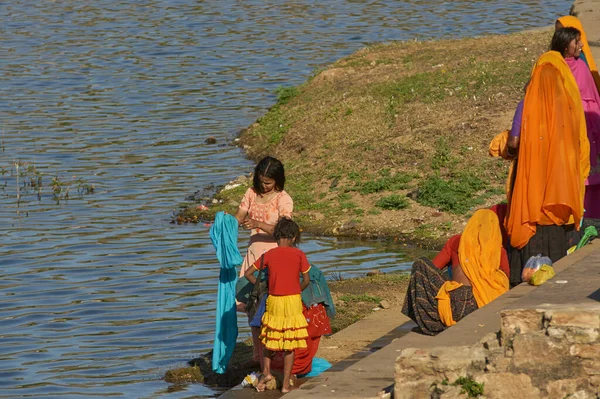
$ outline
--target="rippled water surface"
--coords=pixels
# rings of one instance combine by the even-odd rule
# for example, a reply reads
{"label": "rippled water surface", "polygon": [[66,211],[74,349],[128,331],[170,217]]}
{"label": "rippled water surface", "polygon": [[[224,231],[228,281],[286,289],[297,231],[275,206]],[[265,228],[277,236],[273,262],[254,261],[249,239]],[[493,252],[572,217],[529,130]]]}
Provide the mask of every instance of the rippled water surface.
{"label": "rippled water surface", "polygon": [[[349,0],[276,2],[272,1],[93,1],[0,1],[0,72],[0,227],[0,398],[82,397],[169,398],[213,397],[216,393],[199,384],[175,390],[159,378],[167,371],[211,348],[218,268],[206,225],[170,225],[172,210],[193,192],[211,184],[222,184],[253,167],[237,148],[229,146],[237,131],[253,122],[274,100],[274,88],[299,84],[317,68],[373,42],[512,32],[530,27],[550,25],[556,16],[568,12],[570,1],[385,1]],[[389,243],[310,238],[302,245],[311,260],[330,274],[358,275],[369,269],[405,270],[417,254]],[[219,144],[206,146],[204,140],[213,135]],[[239,245],[243,252],[247,236],[242,234]]]}

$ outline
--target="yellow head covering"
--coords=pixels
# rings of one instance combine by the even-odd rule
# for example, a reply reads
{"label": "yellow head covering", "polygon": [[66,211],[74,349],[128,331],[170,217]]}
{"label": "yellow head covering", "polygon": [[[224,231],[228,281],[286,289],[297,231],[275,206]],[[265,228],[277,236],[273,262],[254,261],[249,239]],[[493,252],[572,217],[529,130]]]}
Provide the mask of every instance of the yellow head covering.
{"label": "yellow head covering", "polygon": [[[509,289],[509,279],[500,269],[502,242],[502,237],[498,217],[492,210],[483,209],[477,211],[470,219],[461,236],[459,247],[459,259],[462,270],[471,283],[473,294],[479,307],[486,305],[501,295]],[[463,285],[454,281],[448,281],[442,287],[437,294],[438,304],[438,312],[443,323],[448,326],[455,324],[452,316],[449,292]]]}
{"label": "yellow head covering", "polygon": [[570,27],[575,28],[580,31],[581,35],[582,49],[598,90],[600,93],[600,76],[595,62],[584,30],[580,20],[574,16],[569,15],[558,18],[557,21],[564,27]]}

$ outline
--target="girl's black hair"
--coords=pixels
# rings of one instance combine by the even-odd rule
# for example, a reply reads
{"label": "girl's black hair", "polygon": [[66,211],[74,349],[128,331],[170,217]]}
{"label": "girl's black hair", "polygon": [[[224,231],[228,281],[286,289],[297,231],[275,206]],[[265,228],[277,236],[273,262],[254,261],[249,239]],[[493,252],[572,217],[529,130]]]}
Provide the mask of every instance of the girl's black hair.
{"label": "girl's black hair", "polygon": [[550,46],[550,50],[557,51],[564,57],[566,56],[566,50],[572,40],[576,40],[582,34],[578,29],[571,27],[565,27],[556,30],[552,38]]}
{"label": "girl's black hair", "polygon": [[275,191],[281,191],[284,189],[285,181],[285,177],[284,166],[278,159],[268,156],[259,161],[255,168],[253,179],[253,188],[257,194],[262,194],[263,192],[262,186],[260,180],[260,176],[275,179]]}
{"label": "girl's black hair", "polygon": [[300,242],[300,229],[298,225],[291,219],[287,217],[281,217],[275,226],[273,234],[274,238],[278,241],[282,238],[293,240],[295,245]]}

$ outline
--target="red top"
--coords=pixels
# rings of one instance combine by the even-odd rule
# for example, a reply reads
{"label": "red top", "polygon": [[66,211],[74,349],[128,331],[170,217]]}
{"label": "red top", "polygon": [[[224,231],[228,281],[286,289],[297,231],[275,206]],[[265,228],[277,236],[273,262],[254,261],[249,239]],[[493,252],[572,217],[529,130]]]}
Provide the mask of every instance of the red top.
{"label": "red top", "polygon": [[[449,265],[450,265],[454,268],[460,265],[459,257],[458,253],[461,234],[457,234],[448,239],[442,250],[436,256],[432,261],[436,268],[441,269]],[[501,250],[500,269],[505,273],[507,277],[510,276],[508,259],[506,251],[503,247]]]}
{"label": "red top", "polygon": [[[300,273],[307,273],[310,269],[310,265],[305,254],[300,249],[293,247],[277,247],[270,250],[264,254],[264,262],[263,267],[268,269],[268,276],[269,294],[279,296],[300,294],[301,290],[299,278]],[[253,266],[259,270],[261,262],[259,257]]]}

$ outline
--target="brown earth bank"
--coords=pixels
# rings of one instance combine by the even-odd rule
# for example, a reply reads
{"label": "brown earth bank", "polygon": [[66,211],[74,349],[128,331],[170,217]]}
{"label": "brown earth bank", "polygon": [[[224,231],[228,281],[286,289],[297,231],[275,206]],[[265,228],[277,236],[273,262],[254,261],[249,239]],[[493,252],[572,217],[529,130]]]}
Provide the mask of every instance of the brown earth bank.
{"label": "brown earth bank", "polygon": [[[294,217],[306,232],[334,235],[392,237],[402,240],[438,246],[449,236],[461,231],[474,210],[503,201],[507,164],[488,155],[488,144],[495,135],[509,128],[516,105],[524,95],[523,87],[538,56],[547,50],[551,36],[551,28],[513,34],[451,40],[396,42],[369,46],[319,71],[301,86],[278,89],[278,102],[262,117],[242,132],[236,142],[246,150],[249,157],[256,160],[267,154],[280,158],[286,167],[286,189],[294,200]],[[209,219],[219,210],[234,212],[251,180],[242,175],[212,196],[196,195],[195,200],[182,205],[174,220],[179,223]],[[197,209],[200,203],[209,207],[208,211]]]}

